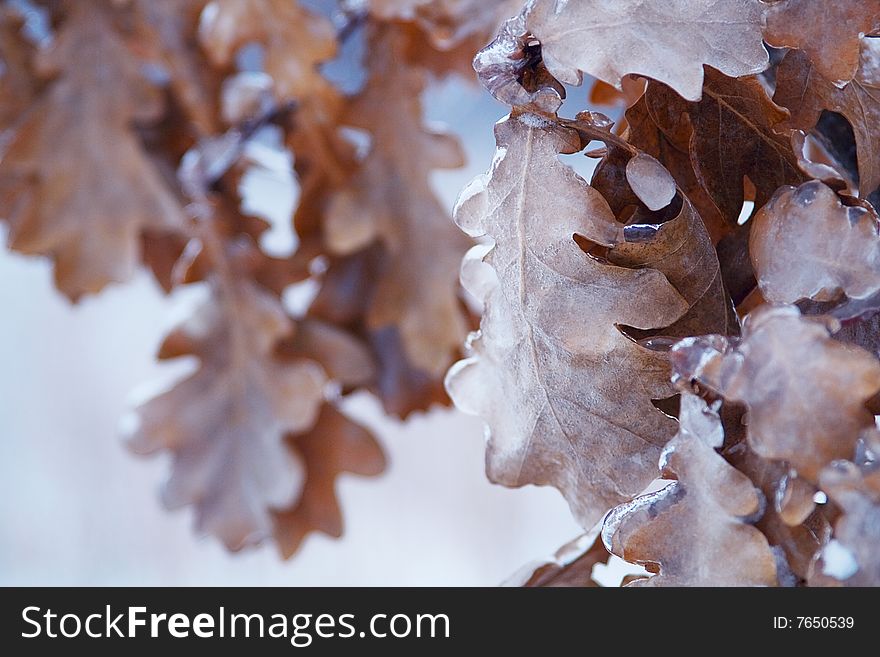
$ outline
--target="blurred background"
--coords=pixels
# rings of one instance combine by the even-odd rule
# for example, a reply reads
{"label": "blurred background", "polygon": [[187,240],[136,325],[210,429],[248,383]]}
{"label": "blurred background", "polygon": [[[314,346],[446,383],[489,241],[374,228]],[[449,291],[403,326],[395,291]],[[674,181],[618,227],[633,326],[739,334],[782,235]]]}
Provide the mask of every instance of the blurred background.
{"label": "blurred background", "polygon": [[[481,420],[438,408],[402,423],[385,418],[377,402],[364,393],[351,399],[344,408],[378,434],[390,460],[386,474],[369,480],[343,474],[338,485],[346,532],[340,541],[312,534],[292,561],[281,561],[272,545],[229,555],[218,542],[192,533],[190,511],[167,512],[160,505],[157,492],[169,468],[164,456],[146,459],[129,453],[119,438],[119,421],[132,406],[132,392],[147,382],[170,382],[182,374],[179,366],[157,363],[153,357],[164,333],[190,310],[199,292],[188,289],[167,298],[145,272],[130,284],[114,286],[73,306],[53,289],[49,262],[0,251],[0,487],[0,585],[496,585],[527,562],[551,555],[559,546],[581,533],[560,494],[548,488],[505,489],[488,483],[483,470],[484,439]],[[432,182],[444,205],[451,210],[458,192],[470,178],[489,167],[494,146],[491,126],[506,110],[470,81],[450,80],[431,87],[425,97],[426,119],[446,122],[463,141],[469,164],[461,170],[436,172]],[[289,208],[297,199],[284,157],[274,157],[277,167],[264,166],[246,180],[246,201],[276,223],[270,238],[281,251],[296,243],[289,227]],[[585,174],[589,161],[582,157],[565,159]],[[263,163],[274,161],[267,145]]]}

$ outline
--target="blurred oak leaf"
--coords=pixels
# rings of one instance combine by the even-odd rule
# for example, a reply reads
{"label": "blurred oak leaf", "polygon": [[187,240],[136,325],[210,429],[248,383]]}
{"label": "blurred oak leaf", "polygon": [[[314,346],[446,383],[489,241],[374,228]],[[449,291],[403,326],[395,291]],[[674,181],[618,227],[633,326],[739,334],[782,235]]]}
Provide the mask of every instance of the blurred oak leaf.
{"label": "blurred oak leaf", "polygon": [[336,30],[329,20],[303,7],[301,3],[288,0],[211,0],[202,13],[198,33],[200,41],[215,66],[230,67],[238,50],[247,43],[258,42],[265,47],[264,71],[274,79],[276,93],[279,99],[307,101],[314,96],[319,96],[329,85],[318,70],[318,65],[333,58],[337,49]]}
{"label": "blurred oak leaf", "polygon": [[55,278],[58,289],[74,300],[87,293],[96,293],[111,282],[125,281],[134,273],[140,259],[140,235],[147,229],[182,230],[186,221],[177,198],[158,173],[133,130],[133,124],[158,120],[163,107],[160,91],[143,77],[140,64],[122,42],[102,4],[73,2],[51,48],[39,53],[36,66],[42,75],[54,79],[23,115],[0,162],[0,196],[10,228],[9,246],[23,253],[49,255],[55,260]]}
{"label": "blurred oak leaf", "polygon": [[303,466],[284,443],[286,434],[305,432],[313,427],[325,398],[326,371],[314,360],[305,358],[279,359],[274,352],[279,341],[292,335],[297,327],[285,313],[278,298],[245,277],[221,266],[208,280],[211,296],[193,317],[167,337],[160,351],[160,358],[197,357],[198,370],[171,388],[140,405],[128,439],[133,449],[144,454],[167,449],[173,454],[172,473],[162,494],[169,508],[194,505],[198,530],[218,536],[229,549],[238,549],[269,537],[274,529],[272,510],[286,508],[303,487]]}
{"label": "blurred oak leaf", "polygon": [[369,61],[370,83],[348,106],[342,122],[370,133],[372,147],[358,170],[332,200],[323,223],[324,241],[331,254],[350,255],[379,240],[388,255],[365,318],[372,331],[391,326],[398,328],[409,362],[427,372],[439,377],[450,364],[465,336],[467,327],[458,294],[457,268],[468,242],[455,228],[431,189],[429,178],[433,169],[460,167],[464,160],[459,143],[448,134],[428,131],[423,125],[420,95],[427,81],[423,70],[399,65],[406,36],[391,25],[373,34]]}
{"label": "blurred oak leaf", "polygon": [[286,510],[273,512],[275,538],[283,557],[287,558],[294,554],[307,534],[313,531],[318,531],[337,538],[342,534],[342,517],[335,491],[337,477],[346,472],[366,476],[379,475],[385,468],[385,458],[380,446],[369,430],[348,418],[331,404],[324,404],[313,428],[307,432],[289,437],[289,443],[305,464],[306,474],[301,493],[295,503]]}

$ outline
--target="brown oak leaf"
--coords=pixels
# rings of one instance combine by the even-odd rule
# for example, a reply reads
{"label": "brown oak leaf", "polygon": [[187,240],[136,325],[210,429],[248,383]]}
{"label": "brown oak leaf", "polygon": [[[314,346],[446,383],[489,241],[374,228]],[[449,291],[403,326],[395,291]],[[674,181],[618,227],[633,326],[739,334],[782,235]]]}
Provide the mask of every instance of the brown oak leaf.
{"label": "brown oak leaf", "polygon": [[650,83],[645,97],[654,109],[659,104],[666,105],[663,114],[655,109],[654,118],[669,118],[674,123],[661,126],[665,133],[680,143],[681,116],[687,114],[691,129],[688,150],[696,179],[729,224],[736,225],[745,199],[744,177],[755,187],[754,207],[759,208],[770,199],[778,187],[784,184],[796,185],[805,180],[789,139],[776,131],[789,116],[785,109],[773,103],[759,80],[753,77],[734,79],[708,69],[702,101],[694,103],[685,102],[670,90]]}
{"label": "brown oak leaf", "polygon": [[[736,469],[748,476],[754,485],[761,490],[766,501],[761,515],[754,524],[764,534],[777,555],[777,577],[781,586],[801,585],[807,581],[816,555],[827,543],[831,536],[831,526],[823,511],[814,504],[815,487],[791,472],[789,465],[784,461],[764,459],[752,450],[747,441],[747,428],[743,421],[745,410],[744,405],[725,402],[720,411],[724,423],[725,445],[722,454]],[[798,500],[786,499],[786,492],[793,487],[799,488]]]}
{"label": "brown oak leaf", "polygon": [[590,588],[600,586],[592,579],[592,572],[595,564],[606,563],[610,555],[603,544],[600,534],[601,527],[597,526],[594,530],[577,538],[561,547],[550,559],[525,565],[504,582],[503,586],[534,587],[567,587]]}
{"label": "brown oak leaf", "polygon": [[688,100],[698,100],[702,95],[704,63],[734,77],[758,73],[768,67],[769,59],[762,40],[762,3],[757,0],[671,0],[664,2],[651,2],[647,0],[619,0],[613,3],[596,0],[570,0],[562,4],[556,0],[533,0],[527,7],[526,26],[541,43],[544,62],[551,73],[561,82],[579,84],[582,71],[619,88],[624,74],[639,74],[667,84]]}
{"label": "brown oak leaf", "polygon": [[877,214],[873,210],[860,206],[845,206],[833,190],[817,179],[796,187],[782,186],[754,218],[750,238],[751,259],[762,294],[767,301],[777,304],[790,304],[803,299],[818,301],[833,301],[843,293],[851,299],[863,299],[880,291],[880,238]]}
{"label": "brown oak leaf", "polygon": [[303,468],[285,443],[285,435],[307,431],[314,425],[325,398],[326,371],[315,359],[276,357],[278,341],[290,337],[297,328],[284,311],[278,297],[256,284],[238,268],[240,246],[232,243],[227,251],[205,239],[216,266],[208,280],[211,296],[190,320],[167,337],[160,351],[160,359],[190,355],[198,357],[198,370],[168,390],[140,405],[128,438],[133,449],[144,454],[167,449],[173,454],[172,474],[163,492],[164,502],[171,508],[194,504],[198,530],[216,535],[233,551],[267,538],[273,531],[272,510],[287,507],[303,487]]}
{"label": "brown oak leaf", "polygon": [[239,48],[250,42],[259,42],[265,46],[264,70],[274,79],[276,96],[281,99],[307,100],[318,95],[329,85],[318,70],[318,65],[333,58],[337,48],[336,31],[329,20],[305,8],[301,3],[288,0],[212,0],[202,14],[199,29],[199,39],[214,64],[223,67],[230,67]]}
{"label": "brown oak leaf", "polygon": [[155,121],[162,112],[162,95],[142,76],[141,67],[117,33],[102,4],[73,2],[51,48],[38,54],[37,68],[44,76],[55,78],[22,117],[0,163],[1,197],[10,227],[9,246],[24,253],[50,255],[55,261],[55,278],[58,288],[74,301],[83,294],[99,292],[107,283],[128,280],[139,262],[141,233],[147,229],[172,230],[184,228],[185,218],[177,198],[160,176],[133,131],[132,124]]}
{"label": "brown oak leaf", "polygon": [[788,461],[798,474],[815,483],[822,468],[833,460],[853,458],[860,431],[874,424],[874,418],[864,404],[880,390],[880,363],[864,350],[833,340],[826,322],[835,323],[827,318],[802,317],[796,308],[763,306],[751,312],[744,323],[742,340],[737,343],[717,335],[684,339],[673,347],[670,354],[676,379],[696,381],[731,400],[744,402],[748,408],[748,443],[761,457]]}
{"label": "brown oak leaf", "polygon": [[429,178],[432,169],[459,167],[464,161],[459,143],[450,135],[428,131],[423,125],[420,95],[426,82],[424,70],[399,66],[407,36],[391,25],[377,30],[370,41],[374,53],[369,59],[370,83],[348,106],[342,123],[368,131],[372,141],[370,152],[345,187],[337,191],[323,220],[324,243],[332,254],[349,255],[379,240],[388,254],[365,318],[371,331],[393,326],[399,331],[409,362],[428,373],[439,377],[450,364],[468,331],[458,292],[458,265],[468,242],[454,227],[430,187]]}
{"label": "brown oak leaf", "polygon": [[810,585],[837,586],[880,586],[880,552],[876,549],[880,538],[880,470],[875,463],[860,467],[848,461],[838,461],[828,466],[821,474],[820,486],[844,511],[834,525],[834,539],[825,546],[814,566],[810,581]]}
{"label": "brown oak leaf", "polygon": [[859,179],[859,189],[862,197],[866,197],[880,186],[880,164],[877,154],[880,144],[876,136],[880,130],[880,38],[867,38],[862,41],[858,69],[852,80],[841,88],[823,76],[806,53],[799,51],[789,51],[777,68],[777,85],[773,100],[791,111],[791,117],[786,126],[806,130],[812,129],[818,122],[824,110],[840,113],[850,124],[855,137]]}
{"label": "brown oak leaf", "polygon": [[509,486],[552,485],[560,489],[583,527],[592,527],[607,509],[637,494],[652,480],[659,449],[674,432],[674,421],[652,406],[651,400],[671,395],[664,355],[644,348],[623,335],[618,324],[649,330],[670,325],[687,311],[687,303],[661,272],[648,268],[633,269],[606,264],[585,255],[571,236],[577,233],[598,244],[611,245],[622,240],[622,231],[604,198],[558,159],[558,154],[577,152],[582,146],[579,135],[546,117],[528,112],[517,112],[496,125],[497,153],[490,172],[478,178],[463,192],[454,217],[461,228],[471,236],[492,238],[492,246],[475,246],[462,268],[465,286],[485,304],[480,330],[469,342],[474,356],[455,365],[447,377],[447,388],[459,409],[485,418],[490,430],[486,469],[491,480]]}
{"label": "brown oak leaf", "polygon": [[764,38],[772,46],[799,49],[811,60],[819,75],[839,86],[848,82],[854,77],[859,64],[859,53],[864,35],[877,32],[880,28],[880,0],[836,0],[829,2],[818,0],[781,0],[768,6],[765,11]]}
{"label": "brown oak leaf", "polygon": [[342,517],[335,491],[336,480],[343,473],[347,472],[364,476],[376,476],[385,469],[385,458],[381,448],[369,430],[348,418],[331,404],[324,404],[313,428],[305,433],[290,437],[289,442],[295,452],[302,458],[306,472],[301,494],[295,504],[286,510],[273,512],[275,538],[284,559],[295,553],[308,533],[316,531],[338,538],[342,533]]}
{"label": "brown oak leaf", "polygon": [[716,450],[722,445],[724,433],[717,411],[695,395],[686,393],[682,396],[679,433],[664,448],[660,463],[662,477],[674,481],[658,491],[642,496],[613,510],[605,520],[602,536],[608,550],[627,561],[643,566],[655,576],[634,581],[634,586],[774,586],[778,583],[775,558],[764,535],[750,524],[761,514],[765,500],[746,475],[729,465]]}

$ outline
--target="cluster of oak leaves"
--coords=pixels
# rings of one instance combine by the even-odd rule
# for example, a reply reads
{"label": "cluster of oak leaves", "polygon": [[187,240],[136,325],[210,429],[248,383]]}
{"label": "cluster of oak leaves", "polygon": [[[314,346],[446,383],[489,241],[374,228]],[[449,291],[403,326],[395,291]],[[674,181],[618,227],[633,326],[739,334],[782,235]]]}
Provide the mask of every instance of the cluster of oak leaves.
{"label": "cluster of oak leaves", "polygon": [[[342,532],[334,485],[339,473],[377,474],[385,463],[376,439],[338,409],[354,390],[372,390],[397,417],[447,401],[444,384],[458,408],[482,416],[490,427],[486,469],[493,482],[558,487],[587,533],[516,580],[529,585],[592,585],[591,568],[615,554],[652,572],[639,585],[880,585],[880,363],[880,222],[873,204],[880,181],[880,37],[880,0],[616,0],[379,0],[327,2],[284,0],[21,0],[0,7],[0,131],[0,208],[13,250],[52,257],[58,289],[74,300],[149,267],[166,290],[198,282],[211,292],[203,308],[165,339],[159,357],[197,356],[197,371],[140,407],[131,443],[139,451],[171,450],[174,458],[164,500],[171,506],[193,505],[199,529],[217,535],[231,550],[272,537],[289,556],[309,531]],[[490,170],[465,189],[455,211],[459,232],[431,192],[430,173],[463,163],[458,143],[423,126],[420,94],[432,79],[470,72],[472,63],[484,87],[512,110],[495,128],[498,149]],[[243,212],[239,193],[250,137],[268,123],[281,128],[302,190],[293,220],[300,246],[289,258],[269,257],[258,245],[268,224]],[[353,39],[363,42],[364,85],[350,95],[328,80],[323,69]],[[565,88],[595,77],[590,103],[623,113],[617,124],[586,108],[571,119],[558,116]],[[286,287],[309,279],[318,290],[306,313],[292,317],[281,300]],[[581,153],[599,161],[589,184],[558,157]],[[236,54],[254,42],[262,47],[262,72],[240,70]],[[462,284],[483,309],[479,329],[464,340],[476,323],[458,287]],[[39,10],[50,32],[35,39],[26,19]],[[368,136],[369,148],[350,138],[352,128]]]}

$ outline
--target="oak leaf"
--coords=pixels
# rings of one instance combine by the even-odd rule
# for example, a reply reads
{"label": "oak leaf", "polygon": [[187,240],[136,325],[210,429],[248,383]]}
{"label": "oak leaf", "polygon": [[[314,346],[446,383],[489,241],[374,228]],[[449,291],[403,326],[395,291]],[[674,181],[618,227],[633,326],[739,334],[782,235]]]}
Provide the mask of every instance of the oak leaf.
{"label": "oak leaf", "polygon": [[765,11],[764,38],[772,46],[800,49],[811,61],[819,74],[837,86],[841,86],[853,79],[859,64],[859,53],[864,35],[880,31],[880,0],[838,0],[827,2],[812,0],[781,0],[768,6]]}
{"label": "oak leaf", "polygon": [[563,545],[550,559],[525,565],[504,582],[503,586],[540,587],[599,587],[591,576],[595,564],[606,563],[610,555],[602,542],[600,532],[602,526],[598,526],[593,530]]}
{"label": "oak leaf", "polygon": [[196,129],[196,137],[204,137],[216,133],[219,129],[217,116],[218,112],[219,81],[214,71],[209,67],[195,35],[202,11],[210,0],[138,0],[134,5],[136,23],[133,43],[143,58],[163,68],[168,74],[169,86],[185,111],[190,122]]}
{"label": "oak leaf", "polygon": [[815,564],[810,581],[810,585],[841,586],[880,586],[880,554],[876,548],[880,538],[880,470],[875,463],[859,467],[848,461],[838,461],[828,466],[821,474],[820,484],[823,491],[842,508],[843,514],[834,525],[834,538],[823,550]]}
{"label": "oak leaf", "polygon": [[324,404],[313,428],[307,432],[289,438],[289,443],[304,462],[306,473],[301,493],[295,504],[286,510],[273,512],[274,536],[284,559],[294,554],[307,534],[315,530],[336,538],[342,535],[342,518],[335,490],[336,479],[345,472],[368,476],[379,475],[385,468],[385,457],[377,441],[366,428],[348,418],[331,404]]}
{"label": "oak leaf", "polygon": [[833,301],[843,293],[851,299],[863,299],[880,291],[880,237],[876,212],[861,206],[844,206],[837,194],[821,181],[812,180],[796,188],[783,185],[754,218],[750,238],[751,260],[763,295],[767,301],[776,304],[791,304],[802,299],[818,301]]}
{"label": "oak leaf", "polygon": [[314,96],[319,96],[329,85],[318,69],[318,65],[333,58],[337,49],[336,31],[329,20],[303,7],[301,3],[288,0],[212,0],[202,13],[199,28],[199,39],[214,65],[230,67],[239,48],[250,42],[259,42],[265,46],[264,71],[274,79],[275,92],[280,99],[308,100]]}
{"label": "oak leaf", "polygon": [[716,452],[724,440],[724,432],[716,410],[694,395],[686,393],[682,396],[679,433],[664,448],[659,465],[664,479],[674,480],[659,491],[645,495],[614,509],[605,520],[602,536],[608,550],[627,561],[643,566],[655,576],[633,582],[637,586],[775,586],[777,582],[775,558],[764,535],[749,523],[761,514],[765,500],[747,477],[730,465]]}
{"label": "oak leaf", "polygon": [[802,317],[796,308],[763,306],[752,312],[745,321],[742,340],[738,343],[719,336],[707,336],[682,340],[669,352],[676,378],[696,381],[731,400],[744,402],[748,408],[748,443],[761,457],[788,461],[798,474],[815,483],[822,468],[833,460],[853,458],[860,431],[874,424],[874,418],[864,404],[880,390],[880,363],[864,350],[832,340],[826,318]]}
{"label": "oak leaf", "polygon": [[842,87],[822,75],[807,55],[800,51],[789,51],[777,68],[777,85],[773,100],[791,111],[791,118],[786,122],[786,126],[806,130],[812,129],[819,121],[823,111],[837,112],[850,123],[855,137],[859,179],[859,189],[862,197],[867,197],[880,186],[880,164],[876,156],[880,144],[876,136],[880,130],[880,38],[867,38],[862,41],[858,69],[852,80]]}
{"label": "oak leaf", "polygon": [[144,454],[165,449],[173,453],[172,473],[163,492],[164,502],[171,508],[194,504],[198,529],[218,536],[229,549],[239,549],[267,538],[273,532],[272,510],[287,507],[303,485],[303,467],[284,443],[286,434],[308,431],[316,420],[325,398],[326,371],[314,359],[278,359],[274,353],[278,343],[295,332],[295,325],[283,310],[279,299],[244,276],[236,275],[222,266],[208,281],[212,297],[190,320],[167,337],[160,351],[160,359],[194,355],[200,363],[195,373],[140,406],[128,438],[133,449]]}
{"label": "oak leaf", "polygon": [[360,337],[371,348],[376,364],[376,375],[369,387],[380,399],[387,413],[403,418],[418,410],[424,410],[435,404],[447,405],[449,401],[440,379],[416,367],[409,361],[399,332],[394,325],[374,330],[366,326],[365,318],[371,304],[379,273],[384,264],[385,254],[379,244],[347,257],[331,257],[326,271],[321,278],[320,289],[309,309],[310,316],[344,327]]}
{"label": "oak leaf", "polygon": [[[686,102],[666,88],[650,82],[646,95],[648,101],[655,109],[659,103],[665,105],[663,112],[655,111],[654,116],[679,121],[681,116],[688,115],[691,130],[688,150],[697,181],[730,225],[736,225],[745,199],[744,178],[748,178],[755,188],[754,207],[759,208],[769,200],[778,187],[784,184],[796,185],[805,180],[788,138],[779,132],[781,124],[788,119],[788,113],[772,101],[760,81],[753,77],[733,79],[707,69],[702,101],[694,103]],[[661,126],[667,134],[679,141],[681,127],[675,123]]]}
{"label": "oak leaf", "polygon": [[426,82],[424,70],[399,66],[407,36],[392,26],[378,29],[372,36],[371,45],[375,54],[369,60],[370,83],[348,106],[342,123],[368,131],[373,145],[358,170],[336,194],[323,221],[324,242],[332,255],[350,255],[379,240],[388,255],[365,318],[371,331],[393,326],[399,331],[409,363],[437,377],[448,368],[466,334],[467,327],[459,298],[457,268],[468,241],[455,229],[430,187],[429,180],[432,169],[457,167],[464,163],[460,144],[448,134],[428,131],[423,125],[420,95]]}
{"label": "oak leaf", "polygon": [[544,62],[551,73],[563,83],[580,84],[581,72],[591,75],[619,88],[624,74],[639,74],[667,84],[689,101],[701,98],[703,83],[703,65],[709,65],[733,77],[757,73],[767,68],[769,61],[762,39],[762,3],[757,0],[672,0],[664,2],[641,0],[619,0],[613,3],[596,0],[532,0],[527,7],[527,28],[541,43]]}
{"label": "oak leaf", "polygon": [[[766,501],[761,514],[754,525],[764,534],[777,556],[777,578],[781,586],[801,585],[809,579],[815,556],[831,539],[831,526],[823,511],[814,504],[815,487],[793,473],[785,461],[763,459],[747,444],[747,426],[743,422],[745,406],[725,401],[721,409],[721,417],[724,424],[725,442],[722,454],[729,463],[748,477],[763,494]],[[794,500],[788,491],[797,487],[799,492]]]}
{"label": "oak leaf", "polygon": [[147,229],[182,230],[186,221],[178,200],[155,169],[132,128],[132,124],[156,121],[164,109],[159,91],[143,77],[140,64],[123,43],[101,4],[73,2],[51,48],[38,54],[37,70],[55,78],[22,117],[0,163],[2,201],[10,227],[9,246],[24,253],[50,255],[55,261],[55,277],[58,288],[72,299],[101,290],[107,283],[128,280],[139,263],[141,233]]}
{"label": "oak leaf", "polygon": [[622,240],[622,229],[602,196],[559,160],[557,155],[581,150],[580,136],[547,118],[528,112],[518,112],[496,125],[497,152],[490,172],[474,181],[462,194],[455,215],[458,225],[471,236],[491,238],[492,247],[475,247],[469,257],[483,264],[463,265],[464,286],[485,302],[480,332],[471,337],[472,357],[455,365],[447,377],[447,388],[459,409],[484,417],[490,430],[486,467],[491,480],[509,486],[552,485],[561,490],[582,526],[592,527],[608,508],[638,493],[650,482],[660,448],[674,432],[674,422],[651,405],[651,400],[671,395],[664,355],[641,347],[623,335],[618,324],[644,329],[667,327],[687,311],[687,303],[659,271],[648,269],[631,269],[602,263],[584,254],[572,237],[575,232],[598,244],[611,245]]}

